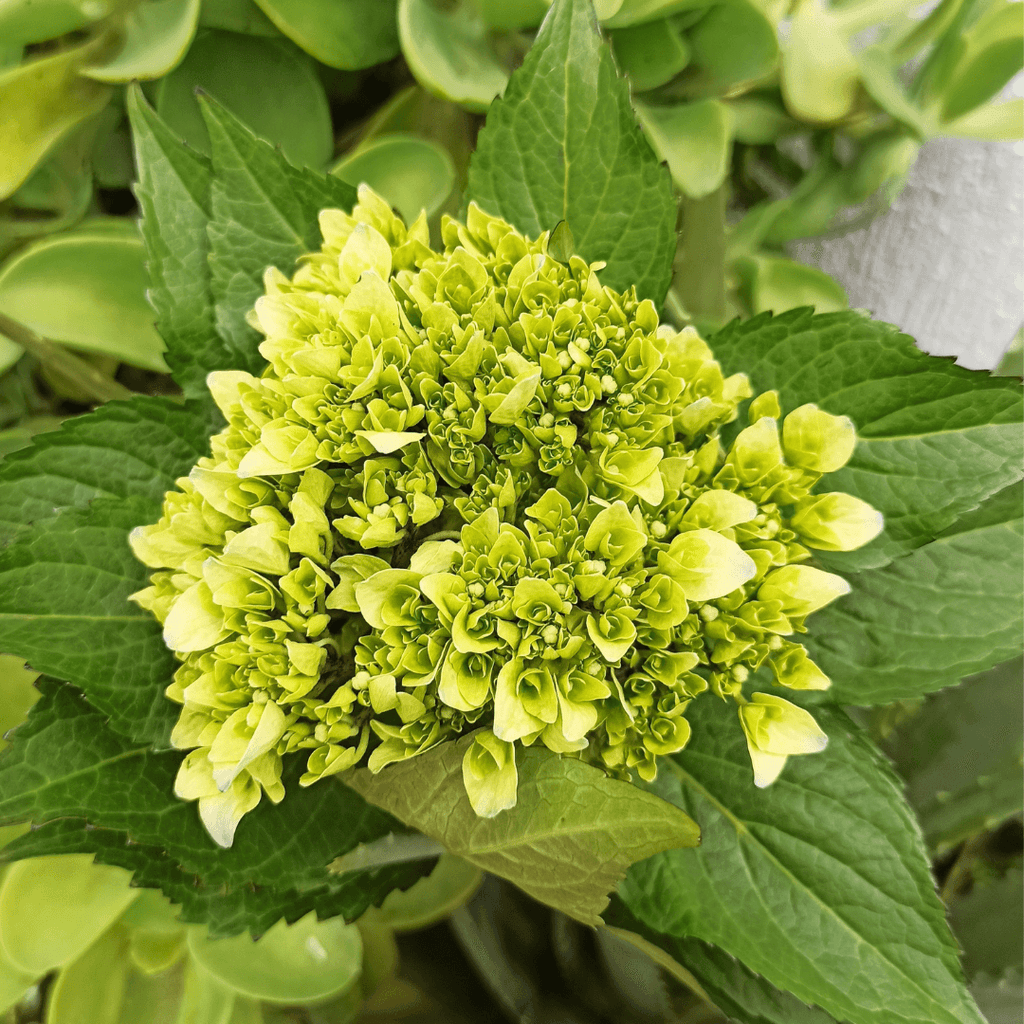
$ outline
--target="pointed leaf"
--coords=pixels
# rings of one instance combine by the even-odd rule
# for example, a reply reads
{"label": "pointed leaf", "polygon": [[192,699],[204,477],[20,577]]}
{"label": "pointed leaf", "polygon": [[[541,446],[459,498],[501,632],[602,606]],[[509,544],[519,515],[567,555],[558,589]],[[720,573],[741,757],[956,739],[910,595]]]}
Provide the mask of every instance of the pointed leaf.
{"label": "pointed leaf", "polygon": [[573,234],[578,252],[588,261],[606,260],[602,283],[622,292],[635,284],[639,297],[661,302],[670,283],[675,246],[676,202],[669,177],[636,124],[626,83],[618,75],[608,47],[602,42],[591,0],[556,0],[521,68],[513,76],[503,98],[492,103],[469,170],[469,197],[490,213],[500,215],[527,234],[535,235],[565,220]]}
{"label": "pointed leaf", "polygon": [[692,708],[693,740],[685,751],[664,760],[654,790],[690,813],[702,828],[700,848],[661,853],[631,868],[618,893],[634,915],[654,931],[677,937],[690,936],[719,946],[774,985],[853,1024],[983,1024],[963,984],[954,943],[937,897],[918,827],[885,760],[841,712],[820,708],[814,713],[830,738],[827,751],[789,763],[780,779],[764,791],[753,786],[747,749],[732,710],[717,702],[699,701]]}
{"label": "pointed leaf", "polygon": [[630,864],[656,851],[696,843],[700,835],[692,820],[669,805],[578,760],[562,757],[544,749],[518,750],[518,803],[494,818],[479,818],[470,805],[462,775],[462,758],[473,736],[454,742],[441,744],[424,754],[388,767],[375,776],[366,768],[345,773],[342,780],[370,801],[393,813],[406,824],[441,842],[449,852],[511,881],[536,898],[585,923],[598,924],[609,894]]}

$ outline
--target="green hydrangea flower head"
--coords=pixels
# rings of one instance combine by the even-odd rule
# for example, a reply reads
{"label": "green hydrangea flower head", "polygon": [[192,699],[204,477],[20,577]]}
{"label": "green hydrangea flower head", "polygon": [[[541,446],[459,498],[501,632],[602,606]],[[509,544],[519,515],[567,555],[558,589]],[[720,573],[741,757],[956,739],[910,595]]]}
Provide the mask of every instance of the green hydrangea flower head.
{"label": "green hydrangea flower head", "polygon": [[766,666],[779,688],[824,689],[830,683],[796,640],[810,614],[850,589],[843,579],[809,565],[813,550],[850,550],[878,535],[881,515],[851,495],[811,493],[820,476],[846,463],[856,442],[853,423],[807,404],[783,418],[773,392],[755,397],[730,445],[720,435],[752,393],[745,375],[725,376],[697,331],[661,325],[653,303],[601,286],[595,265],[470,207],[466,223],[443,221],[443,251],[432,250],[424,216],[408,227],[365,186],[353,212],[322,211],[323,243],[290,278],[271,269],[250,320],[264,335],[262,376],[228,370],[209,375],[209,387],[228,424],[212,441],[212,451],[166,497],[161,521],[133,531],[133,551],[155,572],[135,600],[163,622],[165,641],[182,662],[167,693],[183,707],[171,741],[187,752],[175,785],[178,796],[195,800],[214,840],[230,846],[238,821],[263,798],[283,799],[282,759],[304,753],[304,786],[366,761],[372,772],[473,730],[462,773],[475,811],[492,816],[516,804],[516,746],[539,743],[624,778],[654,779],[658,756],[682,750],[690,735],[686,707],[704,694],[736,702],[759,786],[773,781],[788,756],[820,750],[826,740],[807,712],[771,693],[744,694],[749,674]]}

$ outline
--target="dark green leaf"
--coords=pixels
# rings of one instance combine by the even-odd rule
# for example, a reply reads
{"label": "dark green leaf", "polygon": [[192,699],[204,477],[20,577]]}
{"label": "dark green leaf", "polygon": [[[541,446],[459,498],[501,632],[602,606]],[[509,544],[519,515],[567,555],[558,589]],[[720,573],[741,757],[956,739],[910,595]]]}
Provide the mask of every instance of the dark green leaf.
{"label": "dark green leaf", "polygon": [[536,235],[565,219],[574,236],[579,254],[591,261],[606,260],[602,283],[622,292],[635,284],[638,294],[660,304],[670,283],[675,245],[676,203],[667,169],[662,167],[637,126],[625,81],[619,78],[611,54],[601,38],[590,0],[556,0],[521,68],[513,75],[503,98],[492,103],[469,171],[469,197],[490,213],[504,217],[524,233]]}
{"label": "dark green leaf", "polygon": [[1003,876],[977,879],[969,893],[953,899],[950,905],[951,926],[964,951],[964,969],[970,981],[980,974],[998,977],[1012,968],[1020,971],[1024,953],[1020,909],[1024,900],[1024,877],[1019,866],[1009,869]]}
{"label": "dark green leaf", "polygon": [[71,507],[85,509],[94,498],[136,498],[147,502],[152,509],[150,519],[156,521],[164,494],[209,448],[209,436],[217,426],[198,403],[179,404],[170,400],[138,396],[128,402],[110,402],[90,414],[68,420],[58,430],[34,436],[32,446],[11,454],[0,465],[0,542],[25,530],[30,524],[53,516],[59,510]]}
{"label": "dark green leaf", "polygon": [[207,96],[202,104],[211,141],[214,175],[211,188],[212,216],[208,229],[217,330],[227,342],[229,360],[206,369],[233,368],[259,373],[265,363],[256,348],[261,337],[244,319],[263,290],[262,276],[269,265],[291,274],[298,257],[318,248],[321,242],[317,217],[321,208],[338,207],[350,210],[356,199],[355,189],[341,179],[293,167],[273,147],[254,136],[239,120]]}
{"label": "dark green leaf", "polygon": [[957,367],[951,360],[926,356],[894,328],[852,311],[814,316],[809,309],[798,309],[774,318],[768,314],[728,325],[709,341],[727,372],[747,372],[757,390],[778,389],[784,413],[809,401],[833,413],[849,415],[857,425],[861,440],[849,465],[823,480],[823,489],[843,490],[863,498],[886,515],[885,533],[860,551],[827,557],[828,567],[843,573],[878,567],[932,539],[981,502],[1022,477],[1022,390],[1019,382]]}
{"label": "dark green leaf", "polygon": [[778,990],[722,949],[694,938],[681,938],[658,933],[642,924],[618,897],[613,897],[605,919],[614,926],[640,937],[643,943],[653,945],[652,955],[666,954],[697,981],[710,1001],[731,1018],[744,1024],[835,1024],[835,1018],[819,1008],[806,1006],[789,993]]}
{"label": "dark green leaf", "polygon": [[832,697],[841,702],[862,705],[884,703],[935,691],[1020,653],[1024,566],[1021,485],[1015,484],[964,516],[937,539],[882,568],[861,572],[853,578],[853,593],[812,617],[804,644],[833,682]]}
{"label": "dark green leaf", "polygon": [[205,230],[211,214],[210,195],[211,166],[207,159],[184,145],[146,103],[137,85],[128,91],[127,108],[132,125],[139,179],[135,189],[143,215],[142,227],[147,249],[150,280],[149,298],[157,314],[157,327],[167,347],[166,358],[175,379],[189,397],[206,396],[205,377],[210,370],[233,367],[239,356],[217,335],[207,256],[210,248]]}
{"label": "dark green leaf", "polygon": [[129,595],[147,585],[149,572],[133,555],[127,542],[130,529],[155,518],[153,503],[136,498],[112,500],[100,498],[87,509],[69,509],[29,530],[0,551],[0,650],[23,658],[39,671],[74,681],[118,731],[141,741],[166,743],[175,715],[175,706],[162,695],[174,671],[174,658],[163,642],[160,627],[151,614],[127,601]]}
{"label": "dark green leaf", "polygon": [[976,833],[991,827],[1024,808],[1024,786],[1021,775],[1023,745],[1021,726],[1024,710],[1021,659],[1015,659],[976,677],[965,680],[962,685],[933,696],[896,733],[886,745],[902,777],[906,780],[908,799],[915,808],[930,846],[941,854]]}
{"label": "dark green leaf", "polygon": [[11,748],[0,761],[0,821],[54,822],[24,836],[22,842],[6,850],[9,857],[96,850],[101,860],[138,872],[138,883],[162,888],[172,900],[184,903],[190,920],[210,921],[216,931],[262,930],[282,915],[293,921],[315,908],[322,917],[340,914],[352,919],[395,887],[407,887],[424,872],[424,863],[399,865],[337,877],[327,874],[327,862],[362,842],[369,842],[403,827],[387,814],[369,805],[344,785],[328,782],[304,789],[296,783],[302,767],[294,758],[285,770],[288,797],[276,807],[265,799],[240,825],[231,849],[219,849],[204,831],[194,805],[174,798],[173,783],[182,754],[136,745],[106,727],[103,717],[67,684],[43,682],[43,696],[26,721],[13,735]]}
{"label": "dark green leaf", "polygon": [[700,700],[689,714],[694,738],[684,752],[663,760],[655,791],[687,811],[702,827],[701,847],[659,854],[631,868],[618,892],[633,914],[653,931],[676,937],[691,937],[720,946],[772,984],[853,1024],[982,1024],[961,980],[955,947],[936,894],[918,828],[887,762],[842,712],[820,707],[815,713],[830,742],[825,753],[791,759],[779,780],[766,790],[755,790],[744,739],[733,712],[717,701]]}

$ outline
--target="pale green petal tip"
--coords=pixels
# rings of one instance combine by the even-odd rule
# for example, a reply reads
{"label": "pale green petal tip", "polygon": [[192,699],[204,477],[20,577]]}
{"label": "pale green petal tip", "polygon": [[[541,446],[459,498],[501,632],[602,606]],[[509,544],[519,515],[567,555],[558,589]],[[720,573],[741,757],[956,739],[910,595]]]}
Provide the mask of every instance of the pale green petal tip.
{"label": "pale green petal tip", "polygon": [[501,740],[489,730],[478,733],[464,755],[462,767],[464,784],[474,812],[481,817],[490,818],[515,806],[517,801],[518,774],[516,765],[514,743]]}

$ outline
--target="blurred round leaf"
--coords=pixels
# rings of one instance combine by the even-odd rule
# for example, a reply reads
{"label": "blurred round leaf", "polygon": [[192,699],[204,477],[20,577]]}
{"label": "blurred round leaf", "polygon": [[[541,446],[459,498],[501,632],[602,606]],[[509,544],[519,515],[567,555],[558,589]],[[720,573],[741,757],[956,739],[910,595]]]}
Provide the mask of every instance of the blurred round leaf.
{"label": "blurred round leaf", "polygon": [[848,308],[848,300],[845,292],[839,284],[823,271],[782,257],[759,257],[751,288],[752,313],[771,311],[777,314],[796,307],[813,305],[818,313],[834,312]]}
{"label": "blurred round leaf", "polygon": [[772,97],[753,95],[744,95],[726,101],[733,115],[733,137],[738,142],[755,145],[772,143],[781,135],[800,126],[786,112],[783,106]]}
{"label": "blurred round leaf", "polygon": [[0,74],[0,199],[6,199],[27,179],[36,165],[53,145],[74,126],[101,109],[110,97],[109,87],[82,77],[79,72],[82,66],[102,52],[96,43],[87,44],[30,61]]}
{"label": "blurred round leaf", "polygon": [[0,0],[0,38],[5,46],[23,45],[47,41],[84,28],[92,22],[109,14],[113,4],[101,1],[92,6],[77,0]]}
{"label": "blurred round leaf", "polygon": [[1009,141],[1021,139],[1024,135],[1024,98],[1017,98],[1007,102],[979,107],[943,126],[942,133],[951,136]]}
{"label": "blurred round leaf", "polygon": [[489,27],[499,31],[511,31],[538,26],[546,15],[549,5],[549,0],[477,0],[477,5],[484,20]]}
{"label": "blurred round leaf", "polygon": [[775,26],[757,6],[744,0],[730,0],[712,8],[687,34],[692,53],[692,63],[701,69],[709,87],[719,90],[741,83],[759,80],[770,74],[777,66],[779,54]]}
{"label": "blurred round leaf", "polygon": [[819,0],[804,0],[793,16],[781,66],[781,85],[787,106],[795,116],[807,121],[824,123],[836,121],[847,115],[854,104],[859,80],[859,68],[836,18],[823,8]]}
{"label": "blurred round leaf", "polygon": [[698,199],[710,194],[722,184],[728,169],[731,150],[732,112],[726,104],[718,100],[705,100],[676,106],[657,106],[635,103],[637,115],[656,153],[667,162],[675,185],[689,198]]}
{"label": "blurred round leaf", "polygon": [[183,994],[177,1024],[231,1024],[233,1008],[236,1002],[236,992],[216,978],[192,959],[185,962]]}
{"label": "blurred round leaf", "polygon": [[119,53],[101,65],[87,68],[82,73],[99,81],[118,82],[159,78],[171,71],[183,58],[195,34],[200,8],[200,0],[143,0],[129,13],[125,27],[125,41]]}
{"label": "blurred round leaf", "polygon": [[203,0],[199,20],[199,27],[220,29],[248,34],[273,37],[281,35],[278,30],[253,0]]}
{"label": "blurred round leaf", "polygon": [[690,48],[685,38],[670,20],[664,20],[618,30],[611,34],[613,52],[619,67],[629,77],[632,88],[636,91],[645,91],[656,88],[667,83],[686,67],[690,59]]}
{"label": "blurred round leaf", "polygon": [[21,357],[24,351],[21,347],[0,334],[0,373],[4,372],[15,364]]}
{"label": "blurred round leaf", "polygon": [[116,926],[110,929],[88,948],[81,957],[60,971],[47,999],[46,1024],[119,1024],[128,971],[125,955],[125,937],[122,929]]}
{"label": "blurred round leaf", "polygon": [[331,156],[333,145],[331,121],[325,93],[311,60],[290,42],[207,29],[198,34],[184,61],[160,83],[156,98],[157,113],[188,143],[205,154],[210,151],[207,131],[195,94],[197,87],[207,91],[260,136],[281,147],[286,157],[295,164],[321,168]]}
{"label": "blurred round leaf", "polygon": [[18,969],[38,975],[76,960],[124,911],[139,893],[129,887],[130,874],[119,868],[94,864],[91,853],[33,858],[16,862],[7,872],[0,887],[0,944],[8,960]]}
{"label": "blurred round leaf", "polygon": [[451,193],[455,183],[455,171],[450,157],[440,146],[414,136],[397,133],[377,136],[334,165],[331,172],[354,186],[365,182],[397,208],[407,222],[414,220],[424,208],[430,217],[439,209]]}
{"label": "blurred round leaf", "polygon": [[368,67],[394,57],[399,49],[395,20],[396,0],[257,0],[260,7],[277,28],[304,50],[323,63],[335,68],[353,70]]}
{"label": "blurred round leaf", "polygon": [[872,46],[864,49],[857,56],[862,84],[873,100],[888,114],[917,133],[923,140],[935,133],[936,127],[925,114],[909,100],[896,74],[896,69],[889,55],[880,47]]}
{"label": "blurred round leaf", "polygon": [[318,923],[314,912],[290,926],[280,921],[255,942],[246,932],[229,939],[209,939],[202,929],[189,929],[188,946],[198,964],[220,982],[242,995],[277,1003],[306,1003],[329,999],[356,982],[360,972],[362,949],[360,933],[354,925],[346,925],[339,917]]}
{"label": "blurred round leaf", "polygon": [[182,955],[185,939],[185,927],[178,919],[178,909],[157,890],[144,889],[123,916],[122,923],[129,931],[129,957],[138,970],[148,975],[160,973],[172,966]]}
{"label": "blurred round leaf", "polygon": [[849,202],[862,202],[888,183],[904,179],[913,165],[921,146],[920,140],[905,131],[892,131],[872,138],[856,162],[847,172],[847,198]]}
{"label": "blurred round leaf", "polygon": [[642,24],[666,18],[682,12],[705,9],[711,5],[711,0],[614,0],[603,5],[604,10],[597,13],[607,28],[618,28]]}
{"label": "blurred round leaf", "polygon": [[382,984],[396,975],[399,959],[399,952],[392,928],[384,922],[376,908],[371,908],[355,922],[362,938],[362,949],[361,972],[359,980],[359,989],[363,997],[370,997]]}
{"label": "blurred round leaf", "polygon": [[164,346],[153,325],[155,316],[144,295],[148,286],[144,247],[132,220],[111,218],[88,221],[73,230],[35,243],[21,251],[0,268],[0,312],[22,322],[46,338],[86,351],[105,354],[142,368],[166,372],[162,351]]}
{"label": "blurred round leaf", "polygon": [[483,876],[481,871],[469,862],[450,854],[443,854],[431,873],[406,890],[394,890],[385,898],[378,911],[378,918],[395,932],[405,932],[429,926],[449,915],[453,910],[462,905],[477,888]]}
{"label": "blurred round leaf", "polygon": [[[261,1005],[258,1001],[236,997],[231,1014],[225,1024],[264,1024],[265,1018]],[[323,1024],[331,1024],[325,1017]]]}
{"label": "blurred round leaf", "polygon": [[[27,667],[23,660],[11,655],[0,655],[0,737],[19,725],[40,696],[39,692],[33,685],[40,674]],[[0,739],[0,750],[8,744]]]}
{"label": "blurred round leaf", "polygon": [[432,93],[482,113],[506,85],[509,75],[488,42],[486,28],[472,4],[463,0],[450,10],[441,10],[426,0],[399,0],[398,25],[402,49],[408,65],[419,82]]}

